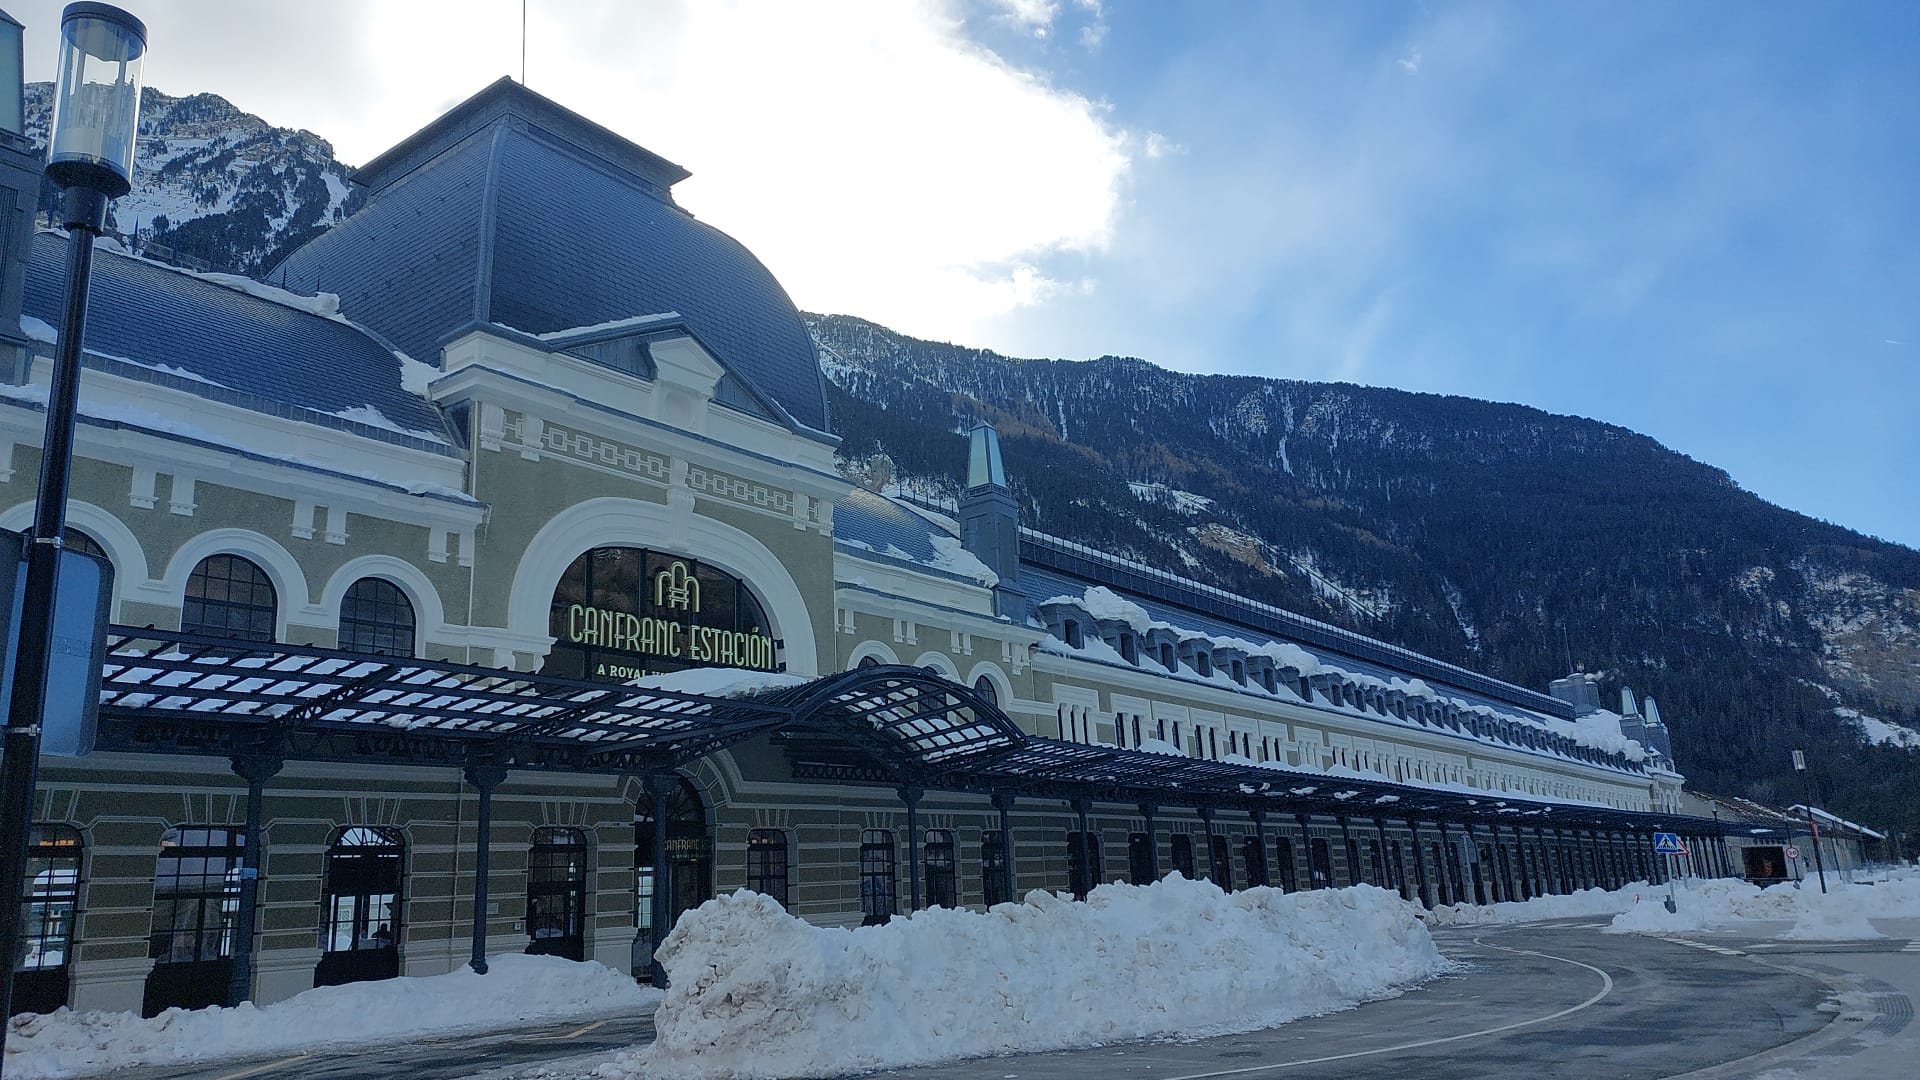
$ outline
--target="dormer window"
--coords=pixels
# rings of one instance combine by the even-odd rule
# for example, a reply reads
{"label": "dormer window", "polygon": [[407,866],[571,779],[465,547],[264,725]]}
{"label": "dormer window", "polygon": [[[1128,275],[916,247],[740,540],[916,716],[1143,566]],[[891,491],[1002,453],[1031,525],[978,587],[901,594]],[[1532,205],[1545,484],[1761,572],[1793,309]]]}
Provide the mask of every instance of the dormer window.
{"label": "dormer window", "polygon": [[1123,660],[1131,664],[1138,664],[1137,648],[1134,636],[1130,633],[1121,633],[1119,637],[1119,652]]}
{"label": "dormer window", "polygon": [[1065,619],[1063,623],[1063,632],[1066,643],[1070,648],[1079,649],[1083,647],[1084,640],[1079,622],[1073,619]]}
{"label": "dormer window", "polygon": [[576,345],[565,350],[568,355],[587,360],[621,373],[648,380],[656,378],[656,370],[643,337],[637,335]]}
{"label": "dormer window", "polygon": [[1236,660],[1232,662],[1231,676],[1233,681],[1241,685],[1245,685],[1247,681],[1247,676],[1244,661]]}
{"label": "dormer window", "polygon": [[1212,676],[1213,670],[1210,656],[1202,652],[1195,652],[1195,669],[1200,676],[1207,677]]}
{"label": "dormer window", "polygon": [[1275,673],[1269,669],[1262,672],[1262,682],[1265,689],[1269,694],[1277,693],[1277,683]]}
{"label": "dormer window", "polygon": [[1177,671],[1177,662],[1175,646],[1171,643],[1163,643],[1160,647],[1160,664],[1170,671]]}

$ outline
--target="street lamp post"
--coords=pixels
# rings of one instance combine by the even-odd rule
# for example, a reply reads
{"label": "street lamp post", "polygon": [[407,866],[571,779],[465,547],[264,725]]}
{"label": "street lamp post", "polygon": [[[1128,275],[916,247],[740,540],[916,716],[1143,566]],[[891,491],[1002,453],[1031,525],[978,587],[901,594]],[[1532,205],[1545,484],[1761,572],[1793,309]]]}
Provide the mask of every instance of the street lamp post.
{"label": "street lamp post", "polygon": [[104,3],[71,3],[63,13],[47,175],[62,187],[61,217],[69,233],[66,305],[54,359],[12,694],[0,757],[0,959],[0,1063],[11,1009],[42,720],[46,704],[58,560],[64,537],[92,245],[104,227],[107,202],[130,191],[146,31],[139,19]]}
{"label": "street lamp post", "polygon": [[1820,846],[1820,838],[1813,806],[1814,799],[1811,778],[1807,773],[1807,767],[1804,752],[1796,749],[1792,753],[1792,761],[1795,770],[1803,775],[1803,779],[1811,844],[1813,848],[1821,890],[1824,895],[1828,891],[1824,875],[1824,861]]}

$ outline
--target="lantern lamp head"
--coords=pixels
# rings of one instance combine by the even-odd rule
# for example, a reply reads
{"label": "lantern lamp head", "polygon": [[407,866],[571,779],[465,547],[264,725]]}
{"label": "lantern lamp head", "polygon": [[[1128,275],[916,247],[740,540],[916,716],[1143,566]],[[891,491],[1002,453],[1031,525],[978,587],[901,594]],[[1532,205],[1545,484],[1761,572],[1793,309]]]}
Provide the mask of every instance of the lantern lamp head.
{"label": "lantern lamp head", "polygon": [[47,174],[62,187],[94,189],[111,199],[125,195],[131,187],[141,85],[141,63],[146,51],[146,28],[140,20],[117,7],[95,2],[78,2],[67,5],[62,15],[59,72],[55,85]]}

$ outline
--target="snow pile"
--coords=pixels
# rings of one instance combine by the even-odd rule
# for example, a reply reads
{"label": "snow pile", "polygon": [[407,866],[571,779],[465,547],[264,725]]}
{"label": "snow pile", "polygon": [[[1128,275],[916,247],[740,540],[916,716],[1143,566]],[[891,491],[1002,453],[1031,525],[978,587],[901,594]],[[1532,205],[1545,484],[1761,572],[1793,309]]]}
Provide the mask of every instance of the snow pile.
{"label": "snow pile", "polygon": [[689,668],[680,671],[631,679],[627,685],[637,688],[663,690],[712,697],[731,698],[801,685],[809,680],[797,675],[738,668],[709,668]]}
{"label": "snow pile", "polygon": [[1555,919],[1619,915],[1646,901],[1665,898],[1665,891],[1645,882],[1637,882],[1612,891],[1596,888],[1581,890],[1565,895],[1544,895],[1520,902],[1505,902],[1488,905],[1439,905],[1426,916],[1430,925],[1479,925],[1533,922]]}
{"label": "snow pile", "polygon": [[959,540],[949,536],[935,535],[928,538],[936,554],[930,566],[959,576],[975,580],[989,587],[997,585],[999,580],[996,574],[971,552],[966,550]]}
{"label": "snow pile", "polygon": [[882,926],[853,930],[813,928],[759,894],[743,892],[711,900],[679,922],[659,954],[673,987],[655,1017],[657,1041],[601,1068],[601,1078],[834,1076],[978,1056],[1054,1049],[1170,1034],[1194,1036],[1251,1030],[1358,1004],[1438,974],[1447,967],[1410,907],[1391,892],[1367,886],[1289,894],[1261,887],[1233,893],[1176,874],[1149,886],[1098,886],[1082,904],[1040,890],[985,913],[933,908]]}
{"label": "snow pile", "polygon": [[1856,940],[1883,936],[1866,921],[1872,918],[1920,918],[1920,878],[1901,878],[1877,884],[1851,884],[1829,874],[1828,892],[1822,894],[1816,881],[1779,884],[1763,889],[1738,879],[1710,879],[1686,883],[1675,890],[1677,912],[1667,913],[1662,904],[1642,904],[1615,917],[1608,932],[1670,933],[1711,929],[1752,920],[1792,920],[1793,926],[1778,936],[1802,940]]}
{"label": "snow pile", "polygon": [[346,1032],[358,1044],[565,1019],[615,1012],[636,1012],[658,1003],[660,991],[639,986],[629,975],[597,963],[577,963],[556,957],[506,955],[490,958],[491,973],[480,977],[464,967],[448,974],[317,988],[271,1005],[185,1011],[173,1008],[147,1020],[129,1012],[75,1012],[64,1008],[51,1014],[15,1017],[6,1048],[5,1073],[16,1080],[100,1072],[135,1065],[169,1064],[290,1051],[337,1044]]}

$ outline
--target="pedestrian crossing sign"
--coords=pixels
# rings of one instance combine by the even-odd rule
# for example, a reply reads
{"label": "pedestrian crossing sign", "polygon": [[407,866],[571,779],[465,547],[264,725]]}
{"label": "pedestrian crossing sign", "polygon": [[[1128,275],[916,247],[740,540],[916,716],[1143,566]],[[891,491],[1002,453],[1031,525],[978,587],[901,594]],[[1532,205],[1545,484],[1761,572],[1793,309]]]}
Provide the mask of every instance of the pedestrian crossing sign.
{"label": "pedestrian crossing sign", "polygon": [[1654,832],[1654,853],[1664,855],[1676,855],[1685,854],[1686,850],[1677,834],[1669,832]]}

